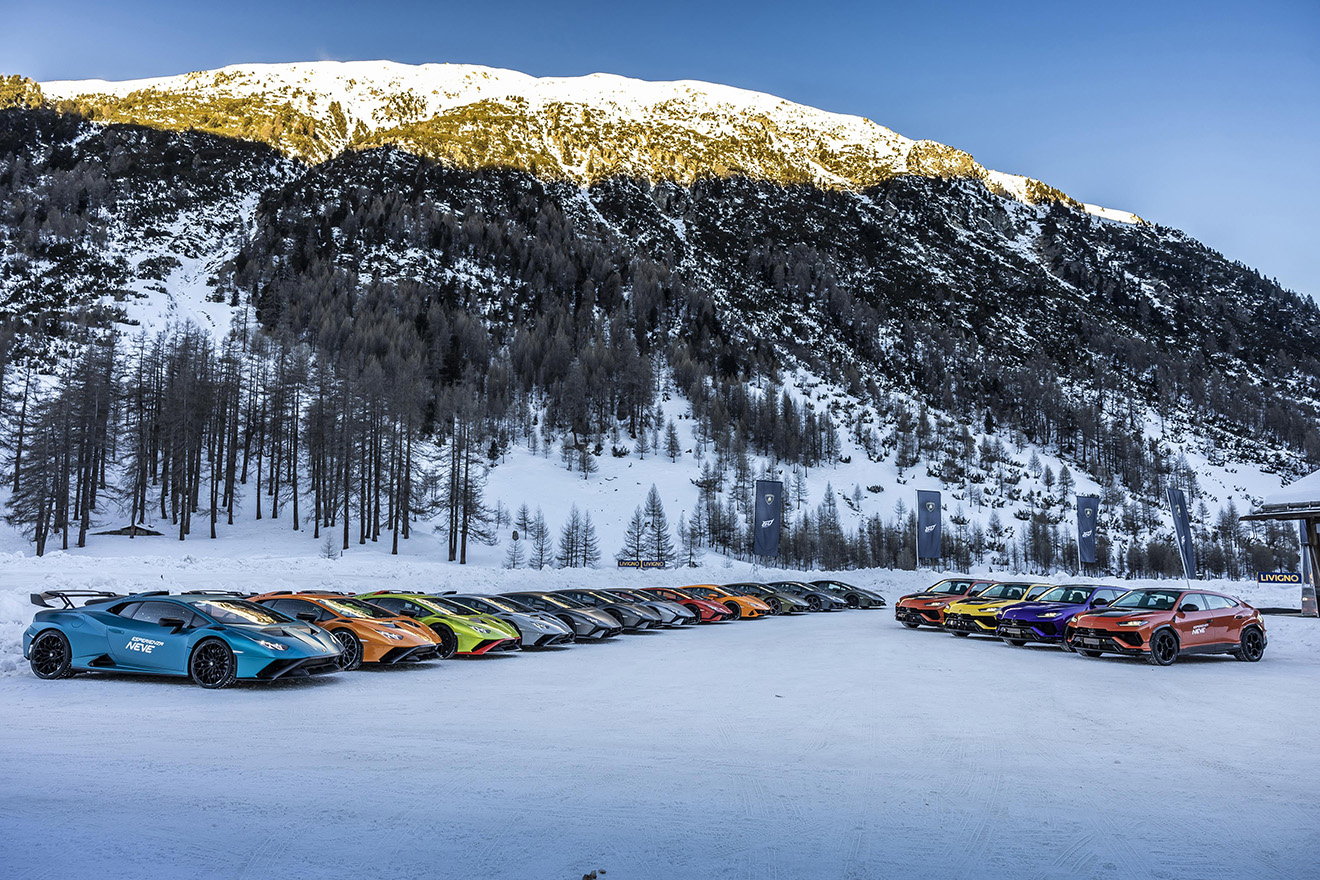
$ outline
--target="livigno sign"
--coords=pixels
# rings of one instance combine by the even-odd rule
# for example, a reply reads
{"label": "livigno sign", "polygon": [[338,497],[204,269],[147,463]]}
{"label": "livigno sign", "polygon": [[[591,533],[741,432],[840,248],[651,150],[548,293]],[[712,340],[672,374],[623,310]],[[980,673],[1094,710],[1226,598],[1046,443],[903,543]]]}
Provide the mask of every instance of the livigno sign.
{"label": "livigno sign", "polygon": [[650,569],[664,569],[664,560],[658,560],[618,559],[617,563],[619,568]]}
{"label": "livigno sign", "polygon": [[1294,572],[1281,571],[1277,572],[1258,572],[1258,584],[1284,584],[1299,585],[1303,582],[1300,572]]}

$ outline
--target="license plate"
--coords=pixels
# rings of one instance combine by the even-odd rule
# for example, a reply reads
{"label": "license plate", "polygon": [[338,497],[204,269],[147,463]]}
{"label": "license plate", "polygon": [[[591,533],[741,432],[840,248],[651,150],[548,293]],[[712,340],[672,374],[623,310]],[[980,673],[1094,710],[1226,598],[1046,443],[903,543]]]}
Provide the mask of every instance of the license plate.
{"label": "license plate", "polygon": [[1091,638],[1083,638],[1082,641],[1083,645],[1090,647],[1100,647],[1102,643],[1100,640]]}

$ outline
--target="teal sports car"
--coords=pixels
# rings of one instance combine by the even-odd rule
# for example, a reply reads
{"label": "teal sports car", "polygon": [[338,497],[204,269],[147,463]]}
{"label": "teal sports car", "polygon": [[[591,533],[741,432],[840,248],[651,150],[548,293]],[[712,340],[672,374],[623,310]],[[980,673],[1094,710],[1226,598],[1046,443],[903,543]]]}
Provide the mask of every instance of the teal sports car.
{"label": "teal sports car", "polygon": [[224,688],[240,680],[272,681],[338,672],[342,647],[330,633],[307,621],[295,619],[231,594],[208,593],[173,595],[161,590],[125,596],[97,591],[53,591],[30,595],[32,603],[51,610],[39,611],[23,636],[23,654],[37,678],[58,680],[80,672],[111,672],[188,677],[205,689]]}

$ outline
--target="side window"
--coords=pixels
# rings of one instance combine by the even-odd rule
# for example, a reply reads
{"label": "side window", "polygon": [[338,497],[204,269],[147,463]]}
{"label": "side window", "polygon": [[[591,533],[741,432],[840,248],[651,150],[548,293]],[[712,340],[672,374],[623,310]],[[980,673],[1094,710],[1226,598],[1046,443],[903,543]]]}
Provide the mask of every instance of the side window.
{"label": "side window", "polygon": [[[419,616],[425,616],[431,613],[426,609],[421,606],[409,601],[402,601],[399,606],[404,611],[412,615]],[[398,610],[396,608],[390,610]]]}
{"label": "side window", "polygon": [[397,613],[400,609],[405,607],[410,604],[401,599],[385,597],[378,597],[367,600],[371,603],[392,612]]}
{"label": "side window", "polygon": [[1186,593],[1179,599],[1178,610],[1185,610],[1190,613],[1198,611],[1205,610],[1205,602],[1204,598],[1201,594],[1191,593]]}
{"label": "side window", "polygon": [[1111,589],[1109,590],[1103,590],[1099,592],[1099,596],[1106,599],[1110,604],[1122,593],[1118,590]]}
{"label": "side window", "polygon": [[135,612],[145,603],[135,602],[123,606],[113,612],[119,616],[125,618],[133,619]]}
{"label": "side window", "polygon": [[326,616],[322,609],[307,601],[296,599],[280,599],[272,603],[273,608],[297,620],[297,615],[301,613],[312,613],[317,615],[317,620],[322,619]]}
{"label": "side window", "polygon": [[156,601],[147,601],[139,604],[133,614],[133,620],[151,624],[158,623],[161,618],[180,618],[185,620],[185,625],[192,617],[191,611],[173,603]]}
{"label": "side window", "polygon": [[1234,607],[1235,603],[1225,597],[1209,594],[1205,594],[1205,598],[1207,603],[1207,607],[1212,610],[1221,610]]}

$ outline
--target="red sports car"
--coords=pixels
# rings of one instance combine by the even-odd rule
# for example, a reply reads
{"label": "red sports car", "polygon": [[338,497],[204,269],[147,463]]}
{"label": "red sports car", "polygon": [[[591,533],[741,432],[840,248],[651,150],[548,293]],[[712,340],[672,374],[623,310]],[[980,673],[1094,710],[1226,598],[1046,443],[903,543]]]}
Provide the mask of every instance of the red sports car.
{"label": "red sports car", "polygon": [[1210,653],[1228,653],[1241,660],[1255,662],[1263,656],[1267,641],[1263,620],[1258,610],[1236,598],[1202,590],[1172,589],[1138,589],[1124,593],[1103,609],[1080,614],[1070,619],[1065,636],[1066,646],[1088,658],[1107,653],[1146,657],[1152,665],[1168,666],[1181,654]]}
{"label": "red sports car", "polygon": [[995,583],[989,580],[969,578],[948,578],[940,581],[920,593],[910,594],[901,597],[895,605],[895,618],[906,627],[913,628],[923,625],[941,627],[945,610],[949,604],[960,599],[977,595]]}
{"label": "red sports car", "polygon": [[678,603],[697,613],[699,623],[707,623],[727,620],[732,614],[726,606],[716,601],[700,598],[678,589],[662,587],[644,587],[642,591],[653,594],[662,599]]}

